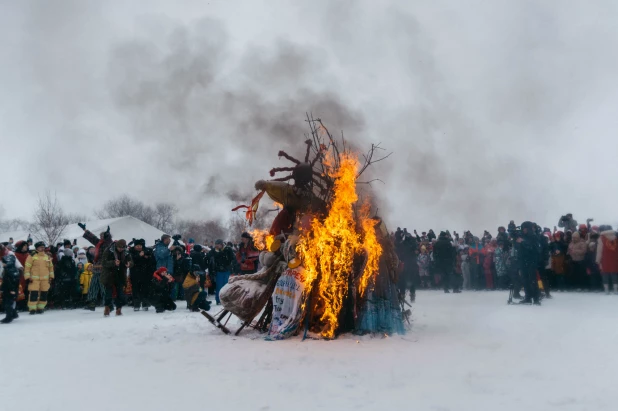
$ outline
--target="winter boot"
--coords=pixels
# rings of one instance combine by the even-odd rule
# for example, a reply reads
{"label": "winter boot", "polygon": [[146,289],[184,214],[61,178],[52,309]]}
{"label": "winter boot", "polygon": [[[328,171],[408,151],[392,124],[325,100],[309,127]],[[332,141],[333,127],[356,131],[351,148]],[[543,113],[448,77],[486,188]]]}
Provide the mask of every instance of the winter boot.
{"label": "winter boot", "polygon": [[117,315],[115,316],[122,316],[121,306],[120,308],[119,306],[116,310],[115,314]]}
{"label": "winter boot", "polygon": [[0,321],[1,324],[7,324],[12,322],[14,318],[10,313],[7,313],[4,319]]}
{"label": "winter boot", "polygon": [[445,288],[444,293],[450,293],[450,292],[447,288],[446,290]]}
{"label": "winter boot", "polygon": [[609,284],[604,284],[605,294],[608,295],[610,294],[609,288]]}
{"label": "winter boot", "polygon": [[541,304],[540,300],[538,299],[534,299],[533,304],[534,305],[540,306]]}
{"label": "winter boot", "polygon": [[454,291],[453,289],[453,293],[459,293],[463,292],[459,289],[455,289]]}
{"label": "winter boot", "polygon": [[531,299],[527,297],[525,298],[518,303],[521,304],[528,305],[532,304],[532,299]]}
{"label": "winter boot", "polygon": [[36,314],[43,314],[44,312],[44,310],[42,309],[37,309],[36,312]]}
{"label": "winter boot", "polygon": [[36,310],[32,310],[28,312],[30,313],[28,314],[32,315],[35,315],[36,314]]}
{"label": "winter boot", "polygon": [[149,307],[142,307],[143,312],[144,311],[148,311]]}
{"label": "winter boot", "polygon": [[104,313],[104,317],[109,317],[110,313],[110,311],[111,311],[109,306],[105,306]]}
{"label": "winter boot", "polygon": [[135,306],[134,309],[135,312],[140,311],[140,307],[139,306]]}

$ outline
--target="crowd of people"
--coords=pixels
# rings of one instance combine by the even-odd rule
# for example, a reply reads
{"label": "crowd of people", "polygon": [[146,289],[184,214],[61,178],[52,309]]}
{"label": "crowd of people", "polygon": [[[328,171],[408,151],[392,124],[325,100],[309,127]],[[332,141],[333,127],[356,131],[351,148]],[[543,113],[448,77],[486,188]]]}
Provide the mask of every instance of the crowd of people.
{"label": "crowd of people", "polygon": [[177,308],[176,301],[185,300],[190,311],[209,310],[211,304],[207,297],[209,293],[214,294],[216,305],[220,304],[219,291],[228,281],[230,276],[257,272],[259,251],[255,247],[249,233],[243,233],[240,244],[227,243],[219,239],[208,245],[196,244],[194,240],[181,241],[181,236],[164,235],[155,241],[153,247],[147,247],[144,239],[134,239],[128,243],[123,239],[115,240],[109,228],[97,236],[80,224],[84,232],[83,236],[91,245],[87,247],[79,247],[76,240],[66,240],[53,246],[47,246],[44,242],[20,241],[0,244],[0,273],[2,306],[6,315],[1,323],[9,323],[19,317],[19,311],[27,312],[31,315],[43,314],[47,308],[62,309],[84,308],[93,311],[102,306],[106,317],[113,311],[120,317],[124,305],[131,304],[135,311],[148,311],[151,306],[159,313]]}
{"label": "crowd of people", "polygon": [[[29,240],[0,244],[0,288],[5,317],[1,322],[8,323],[19,317],[18,311],[28,311],[30,315],[43,314],[47,308],[66,309],[84,308],[93,311],[102,306],[106,317],[114,310],[119,317],[125,305],[130,304],[135,311],[148,311],[151,306],[159,313],[177,308],[176,301],[185,299],[188,310],[210,310],[209,294],[213,294],[216,304],[220,305],[219,292],[232,275],[257,273],[259,253],[250,234],[243,232],[240,245],[218,240],[206,245],[197,244],[191,239],[181,242],[182,236],[164,235],[148,248],[144,239],[114,240],[109,228],[97,236],[80,224],[84,232],[83,237],[92,245],[80,248],[75,241],[66,240],[53,246]],[[551,298],[551,290],[601,291],[618,293],[618,242],[616,232],[608,225],[594,226],[591,218],[584,224],[577,224],[572,215],[562,216],[553,231],[528,221],[518,227],[512,220],[507,227],[499,227],[495,238],[486,230],[480,238],[467,231],[461,236],[456,232],[444,231],[436,235],[433,230],[419,234],[398,228],[391,236],[400,262],[398,283],[399,293],[405,299],[408,292],[414,302],[417,288],[443,289],[447,293],[459,293],[463,290],[512,290],[512,297],[528,304],[540,304],[541,297]],[[523,287],[526,296],[519,294]]]}
{"label": "crowd of people", "polygon": [[[502,290],[513,289],[513,298],[520,299],[522,303],[540,304],[541,297],[551,298],[551,290],[566,291],[601,291],[618,293],[618,244],[615,231],[610,225],[592,226],[593,219],[588,219],[586,224],[578,224],[570,213],[560,217],[558,226],[553,229],[543,228],[532,222],[523,222],[519,228],[512,220],[507,227],[499,227],[495,238],[486,230],[480,238],[467,231],[461,236],[456,232],[443,231],[437,237],[432,229],[419,235],[415,229],[412,234],[405,229],[398,228],[391,236],[401,263],[399,281],[400,293],[404,295],[409,291],[414,301],[416,288],[442,288],[448,294],[452,289],[456,294],[464,290]],[[519,293],[523,287],[525,291],[525,298]]]}

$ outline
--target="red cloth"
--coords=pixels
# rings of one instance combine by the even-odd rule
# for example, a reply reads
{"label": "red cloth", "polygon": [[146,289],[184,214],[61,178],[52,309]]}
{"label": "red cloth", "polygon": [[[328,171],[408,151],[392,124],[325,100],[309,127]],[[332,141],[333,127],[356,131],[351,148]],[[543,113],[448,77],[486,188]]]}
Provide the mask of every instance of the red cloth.
{"label": "red cloth", "polygon": [[603,246],[601,260],[601,269],[602,273],[618,273],[618,239],[610,240],[602,234],[600,239],[603,243]]}

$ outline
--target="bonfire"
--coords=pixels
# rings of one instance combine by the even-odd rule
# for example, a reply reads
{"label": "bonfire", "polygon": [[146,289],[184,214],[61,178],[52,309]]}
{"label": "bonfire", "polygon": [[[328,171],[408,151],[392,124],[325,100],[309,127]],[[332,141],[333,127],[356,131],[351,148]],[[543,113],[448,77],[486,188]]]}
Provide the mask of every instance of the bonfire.
{"label": "bonfire", "polygon": [[[255,187],[259,192],[249,205],[242,205],[233,210],[246,209],[247,224],[252,224],[262,199],[266,195],[277,204],[278,213],[269,230],[252,230],[255,246],[261,251],[260,260],[261,270],[255,274],[235,277],[219,292],[224,309],[214,317],[204,313],[211,321],[225,332],[230,333],[223,321],[226,316],[233,314],[243,320],[237,335],[244,327],[250,326],[266,333],[268,339],[281,339],[300,334],[304,337],[331,339],[344,332],[401,332],[408,311],[402,309],[396,286],[399,264],[384,222],[373,211],[371,198],[366,197],[361,201],[358,194],[359,178],[370,165],[387,157],[376,158],[375,154],[382,148],[374,144],[366,154],[358,155],[344,139],[336,141],[321,120],[307,117],[311,131],[305,142],[305,156],[303,162],[279,150],[279,156],[291,162],[293,166],[273,168],[270,172],[272,179],[256,181]],[[275,178],[278,173],[289,172],[286,176]]]}

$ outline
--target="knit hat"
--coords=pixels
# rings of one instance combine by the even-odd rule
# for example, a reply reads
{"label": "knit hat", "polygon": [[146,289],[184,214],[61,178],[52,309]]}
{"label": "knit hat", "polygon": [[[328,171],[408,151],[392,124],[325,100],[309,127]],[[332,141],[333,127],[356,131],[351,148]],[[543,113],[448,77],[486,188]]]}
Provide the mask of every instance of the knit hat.
{"label": "knit hat", "polygon": [[63,246],[70,246],[68,247],[72,246],[72,242],[70,240],[66,239],[63,242]]}
{"label": "knit hat", "polygon": [[223,245],[224,243],[222,239],[218,239],[215,241],[215,245]]}
{"label": "knit hat", "polygon": [[247,232],[243,232],[241,236],[241,238],[243,238],[252,239],[251,235]]}
{"label": "knit hat", "polygon": [[64,256],[72,258],[74,257],[73,250],[69,248],[65,248],[63,251]]}
{"label": "knit hat", "polygon": [[200,245],[198,244],[194,246],[194,250],[198,252],[201,252],[203,249],[204,248]]}
{"label": "knit hat", "polygon": [[40,247],[46,247],[45,243],[41,241],[38,242],[34,244],[34,248],[37,249]]}
{"label": "knit hat", "polygon": [[141,245],[143,247],[145,247],[145,240],[143,239],[136,239],[138,240],[134,240],[134,246]]}
{"label": "knit hat", "polygon": [[116,248],[126,248],[127,242],[123,239],[120,240],[116,241]]}

